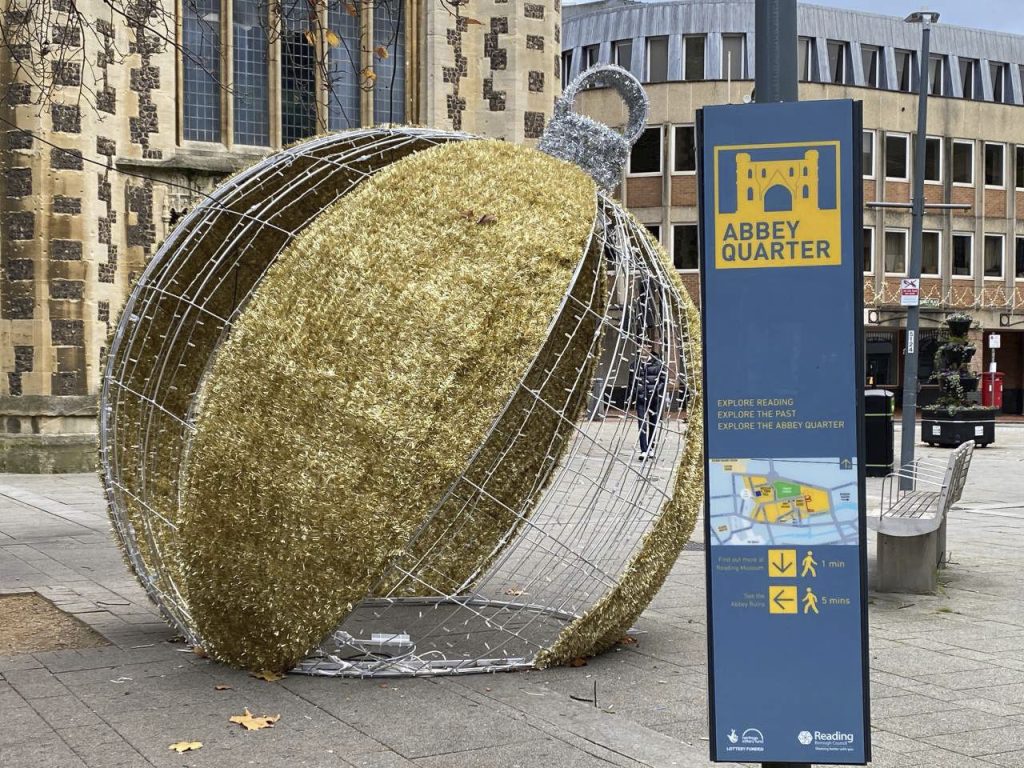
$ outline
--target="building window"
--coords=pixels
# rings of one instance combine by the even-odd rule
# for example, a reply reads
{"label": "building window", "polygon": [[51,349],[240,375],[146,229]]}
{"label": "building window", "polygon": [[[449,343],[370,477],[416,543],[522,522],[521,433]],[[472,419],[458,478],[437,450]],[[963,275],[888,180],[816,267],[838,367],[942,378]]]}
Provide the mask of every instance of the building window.
{"label": "building window", "polygon": [[899,91],[910,92],[911,88],[913,64],[913,59],[914,55],[912,51],[899,49],[895,50],[896,80],[896,87]]}
{"label": "building window", "polygon": [[657,224],[644,224],[643,226],[647,229],[653,241],[659,244],[661,243],[661,226]]}
{"label": "building window", "polygon": [[[308,1],[288,0],[269,6],[258,0],[190,0],[181,7],[182,82],[181,131],[184,140],[268,147],[273,143],[289,144],[309,137],[321,131],[353,128],[363,123],[405,122],[406,0],[378,0],[365,18],[352,3],[330,3],[311,15]],[[367,39],[375,46],[371,78],[365,77],[361,56]],[[373,114],[361,114],[365,89],[372,89]],[[231,15],[231,25],[221,24],[225,15]],[[271,93],[278,101],[272,105]]]}
{"label": "building window", "polygon": [[684,51],[684,65],[683,78],[688,81],[705,79],[706,75],[705,66],[705,48],[706,38],[702,35],[689,35],[683,37]]}
{"label": "building window", "polygon": [[220,0],[193,0],[182,5],[183,88],[184,92],[183,133],[185,139],[198,141],[217,142],[221,140],[221,101],[223,92],[220,73],[221,38],[220,27]]}
{"label": "building window", "polygon": [[972,257],[973,235],[965,233],[952,235],[952,255],[951,274],[955,277],[970,277],[972,273]]}
{"label": "building window", "polygon": [[808,82],[813,80],[814,68],[814,58],[813,54],[814,48],[813,39],[809,37],[798,37],[798,73],[800,81]]}
{"label": "building window", "polygon": [[598,65],[599,61],[599,45],[595,45],[582,46],[581,55],[581,71],[587,70]]}
{"label": "building window", "polygon": [[[232,26],[234,86],[233,102],[234,114],[233,138],[236,143],[245,145],[266,146],[270,145],[270,121],[268,57],[269,43],[266,20],[262,17],[265,13],[265,6],[252,0],[234,0],[232,11]],[[356,77],[357,68],[347,67],[346,71],[358,94],[359,86]],[[338,82],[333,93],[345,93],[345,83]],[[358,125],[359,104],[357,95],[355,117]]]}
{"label": "building window", "polygon": [[573,54],[571,49],[562,52],[561,72],[561,78],[563,91],[566,88],[571,80],[571,73]]}
{"label": "building window", "polygon": [[696,158],[695,129],[693,125],[688,126],[678,126],[674,127],[673,144],[673,171],[677,173],[696,173]]}
{"label": "building window", "polygon": [[1017,237],[1015,247],[1015,279],[1024,279],[1024,237]]}
{"label": "building window", "polygon": [[614,41],[612,44],[612,60],[614,64],[627,70],[631,70],[632,58],[632,40],[628,39]]}
{"label": "building window", "polygon": [[668,36],[646,38],[646,82],[653,83],[665,82],[668,78]]}
{"label": "building window", "polygon": [[885,233],[884,269],[886,273],[902,275],[906,274],[907,230],[890,230]]}
{"label": "building window", "polygon": [[985,278],[1003,278],[1003,235],[984,235],[983,272]]}
{"label": "building window", "polygon": [[374,72],[377,76],[375,82],[378,86],[375,91],[374,106],[374,120],[376,124],[405,122],[405,42],[403,16],[404,4],[400,0],[378,1],[374,7],[374,18],[373,27],[376,46],[383,45],[389,55],[383,58],[375,54]]}
{"label": "building window", "polygon": [[693,271],[699,269],[698,227],[694,224],[678,224],[673,226],[673,262],[676,270]]}
{"label": "building window", "polygon": [[1024,189],[1024,146],[1017,146],[1015,149],[1015,185],[1017,189]]}
{"label": "building window", "polygon": [[866,87],[879,87],[880,83],[880,68],[879,64],[880,56],[880,51],[878,47],[862,45],[861,48],[864,78]]}
{"label": "building window", "polygon": [[898,180],[905,180],[909,179],[908,160],[908,136],[900,134],[890,134],[885,136],[885,172],[886,178]]}
{"label": "building window", "polygon": [[938,183],[942,181],[942,139],[939,137],[926,137],[925,148],[924,177],[924,181]]}
{"label": "building window", "polygon": [[722,39],[722,73],[723,79],[736,80],[743,79],[745,72],[745,34],[723,34]]}
{"label": "building window", "polygon": [[1000,144],[986,142],[984,146],[985,166],[985,185],[993,187],[1004,187],[1004,145]]}
{"label": "building window", "polygon": [[945,77],[945,57],[941,55],[929,55],[929,95],[940,96],[945,94],[945,89],[944,85]]}
{"label": "building window", "polygon": [[863,272],[866,274],[872,274],[874,270],[873,256],[874,252],[874,229],[866,226],[863,230]]}
{"label": "building window", "polygon": [[998,62],[990,62],[990,70],[993,94],[993,101],[1000,103],[1008,101],[1007,97],[1009,92],[1006,81],[1007,79],[1007,64]]}
{"label": "building window", "polygon": [[849,46],[847,42],[840,41],[828,40],[827,46],[831,77],[833,83],[840,84],[848,84],[848,75],[850,68],[848,63],[849,55]]}
{"label": "building window", "polygon": [[660,126],[645,129],[631,149],[628,173],[632,175],[656,175],[662,173],[662,130]]}
{"label": "building window", "polygon": [[862,168],[863,176],[869,178],[873,178],[875,174],[874,151],[875,134],[873,130],[864,130],[862,133]]}
{"label": "building window", "polygon": [[952,155],[952,179],[954,184],[974,185],[973,173],[974,145],[973,141],[954,140]]}
{"label": "building window", "polygon": [[921,272],[921,276],[938,276],[940,273],[940,254],[941,250],[940,245],[941,240],[939,231],[922,231]]}
{"label": "building window", "polygon": [[959,59],[960,78],[963,98],[968,99],[973,99],[977,98],[978,90],[976,81],[978,76],[978,61],[974,59],[962,58]]}

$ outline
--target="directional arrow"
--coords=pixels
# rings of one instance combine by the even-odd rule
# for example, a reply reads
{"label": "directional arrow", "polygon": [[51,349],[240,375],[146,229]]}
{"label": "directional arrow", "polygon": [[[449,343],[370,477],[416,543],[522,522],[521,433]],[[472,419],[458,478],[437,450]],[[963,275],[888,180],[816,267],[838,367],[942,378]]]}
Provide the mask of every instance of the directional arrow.
{"label": "directional arrow", "polygon": [[773,565],[779,573],[785,575],[791,567],[793,567],[794,563],[786,561],[785,557],[780,553],[777,561]]}
{"label": "directional arrow", "polygon": [[773,601],[778,607],[781,611],[785,612],[787,609],[786,603],[794,602],[794,599],[786,597],[784,597],[784,593],[780,591],[774,598]]}
{"label": "directional arrow", "polygon": [[851,460],[847,458],[843,458],[840,463],[841,469],[849,469],[853,466]]}

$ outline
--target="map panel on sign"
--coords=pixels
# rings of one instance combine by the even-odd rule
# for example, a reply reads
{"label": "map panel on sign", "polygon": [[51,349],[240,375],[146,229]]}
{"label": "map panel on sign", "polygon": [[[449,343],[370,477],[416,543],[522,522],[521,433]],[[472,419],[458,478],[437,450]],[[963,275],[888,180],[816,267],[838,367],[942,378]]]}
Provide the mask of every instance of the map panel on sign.
{"label": "map panel on sign", "polygon": [[709,467],[709,512],[713,544],[743,545],[858,544],[857,468],[853,459],[836,457],[815,459],[748,459],[712,460]]}

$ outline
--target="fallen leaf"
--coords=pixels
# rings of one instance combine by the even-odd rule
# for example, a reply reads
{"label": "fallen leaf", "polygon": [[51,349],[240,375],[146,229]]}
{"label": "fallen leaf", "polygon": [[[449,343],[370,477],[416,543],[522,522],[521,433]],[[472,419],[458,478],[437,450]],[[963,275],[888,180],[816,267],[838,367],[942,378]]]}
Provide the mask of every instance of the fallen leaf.
{"label": "fallen leaf", "polygon": [[633,645],[638,643],[637,638],[627,635],[619,639],[618,642],[619,645]]}
{"label": "fallen leaf", "polygon": [[232,690],[232,686],[224,684],[219,684],[214,686],[214,689],[218,691]]}
{"label": "fallen leaf", "polygon": [[194,646],[192,649],[192,653],[200,658],[208,658],[208,655],[202,647],[198,646]]}
{"label": "fallen leaf", "polygon": [[169,749],[181,753],[189,751],[195,751],[201,749],[203,746],[202,742],[194,741],[191,742],[187,741],[182,741],[169,745]]}
{"label": "fallen leaf", "polygon": [[472,209],[469,209],[458,212],[460,216],[470,221],[475,220],[476,216]]}
{"label": "fallen leaf", "polygon": [[325,39],[327,43],[330,47],[337,47],[340,45],[341,39],[339,35],[332,30],[327,30],[325,33]]}
{"label": "fallen leaf", "polygon": [[350,2],[345,2],[344,4],[345,10],[347,14],[354,17],[358,15],[358,11],[354,3]]}
{"label": "fallen leaf", "polygon": [[585,657],[576,657],[570,661],[569,666],[574,667],[579,667],[586,666],[588,663]]}
{"label": "fallen leaf", "polygon": [[477,19],[469,17],[464,17],[466,24],[478,25],[482,25],[481,21]]}
{"label": "fallen leaf", "polygon": [[247,730],[259,730],[270,727],[280,720],[280,714],[273,716],[253,716],[246,707],[243,715],[229,717],[229,721],[243,726]]}
{"label": "fallen leaf", "polygon": [[274,682],[283,679],[284,675],[268,670],[257,672],[250,672],[250,676],[268,682]]}
{"label": "fallen leaf", "polygon": [[517,588],[510,588],[505,590],[505,594],[511,596],[519,596],[528,595],[529,593],[525,592],[525,590]]}
{"label": "fallen leaf", "polygon": [[384,45],[378,45],[375,49],[375,53],[379,59],[384,60],[389,58],[389,53],[387,49]]}
{"label": "fallen leaf", "polygon": [[491,214],[482,215],[476,223],[482,225],[488,224],[492,224],[497,221],[497,217]]}

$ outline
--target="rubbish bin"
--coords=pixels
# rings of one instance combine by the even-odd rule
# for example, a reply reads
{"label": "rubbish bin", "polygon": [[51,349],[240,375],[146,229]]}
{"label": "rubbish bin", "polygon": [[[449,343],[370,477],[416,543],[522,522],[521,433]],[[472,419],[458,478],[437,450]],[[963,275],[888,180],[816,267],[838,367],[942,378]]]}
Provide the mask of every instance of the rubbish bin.
{"label": "rubbish bin", "polygon": [[985,372],[981,374],[981,401],[982,405],[991,406],[1001,409],[1003,397],[1003,381],[1005,374],[1002,372]]}
{"label": "rubbish bin", "polygon": [[884,477],[894,470],[894,392],[883,389],[870,389],[865,391],[865,475],[873,477]]}

